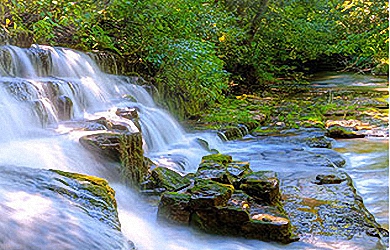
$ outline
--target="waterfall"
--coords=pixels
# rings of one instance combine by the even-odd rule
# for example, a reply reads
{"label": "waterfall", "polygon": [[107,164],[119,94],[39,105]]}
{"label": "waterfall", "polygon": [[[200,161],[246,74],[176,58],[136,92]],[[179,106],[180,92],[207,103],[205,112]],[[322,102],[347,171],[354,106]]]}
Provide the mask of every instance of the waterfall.
{"label": "waterfall", "polygon": [[[27,49],[7,45],[0,47],[0,97],[2,101],[0,108],[2,126],[6,128],[6,133],[0,135],[0,142],[31,135],[31,131],[38,131],[43,128],[50,128],[55,129],[63,125],[63,121],[99,118],[103,116],[112,119],[121,119],[115,115],[115,108],[132,107],[138,109],[145,145],[145,151],[155,157],[157,161],[168,164],[163,152],[169,155],[173,152],[180,154],[180,148],[185,148],[189,145],[203,151],[193,139],[189,138],[179,124],[165,111],[157,107],[152,98],[143,87],[135,84],[132,78],[108,74],[101,71],[96,63],[86,54],[71,49],[37,45]],[[204,152],[197,152],[185,165],[196,164]],[[132,131],[136,127],[128,124]]]}
{"label": "waterfall", "polygon": [[[111,121],[116,121],[126,125],[131,132],[139,130],[134,123],[117,115],[115,111],[119,108],[133,108],[137,110],[143,135],[145,154],[154,161],[184,173],[195,170],[202,156],[209,153],[197,143],[195,135],[187,134],[175,119],[166,111],[158,107],[144,87],[136,84],[133,78],[103,73],[89,55],[71,49],[37,45],[27,49],[7,45],[0,47],[0,124],[2,128],[0,135],[0,165],[5,166],[0,173],[1,195],[5,202],[0,205],[0,211],[10,219],[0,223],[0,248],[15,249],[37,249],[41,247],[48,249],[72,249],[72,244],[84,244],[92,234],[95,239],[89,243],[94,244],[99,241],[106,241],[106,237],[119,237],[114,235],[96,233],[93,229],[94,225],[86,226],[89,222],[83,223],[85,238],[72,232],[72,228],[63,228],[64,218],[69,215],[74,220],[85,220],[83,213],[72,214],[71,209],[57,214],[52,211],[62,211],[64,204],[55,201],[55,197],[46,197],[30,194],[31,190],[23,185],[19,187],[19,193],[15,194],[12,182],[7,180],[8,175],[18,179],[18,172],[31,172],[32,176],[37,172],[27,169],[56,169],[101,177],[107,179],[113,187],[117,186],[117,199],[119,204],[120,219],[124,221],[121,228],[125,233],[135,226],[126,224],[126,216],[132,213],[127,205],[121,205],[131,197],[136,197],[132,190],[120,185],[119,164],[99,158],[82,147],[78,141],[81,136],[96,132],[87,131],[76,127],[86,121],[105,117]],[[10,236],[7,229],[11,224],[22,225],[26,230],[15,228],[19,233],[18,237]],[[27,229],[34,227],[34,231],[43,233],[48,237],[40,239]],[[71,243],[67,240],[57,240],[68,236],[78,238]],[[23,202],[31,205],[33,209],[23,208]],[[43,216],[44,211],[51,211],[52,216]],[[35,212],[40,203],[43,207],[41,212]],[[34,192],[40,192],[37,185]],[[148,226],[148,230],[156,230]],[[30,214],[31,218],[25,221]]]}

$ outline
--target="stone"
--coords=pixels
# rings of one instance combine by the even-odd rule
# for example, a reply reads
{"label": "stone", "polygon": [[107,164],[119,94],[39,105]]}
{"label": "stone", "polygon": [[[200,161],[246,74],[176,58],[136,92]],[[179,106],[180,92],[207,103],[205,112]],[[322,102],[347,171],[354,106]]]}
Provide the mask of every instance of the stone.
{"label": "stone", "polygon": [[319,185],[328,184],[339,184],[344,181],[346,181],[346,177],[338,175],[332,174],[327,175],[321,174],[316,176],[316,181],[315,179],[314,183]]}
{"label": "stone", "polygon": [[322,242],[333,242],[337,240],[339,242],[364,242],[364,249],[386,249],[387,241],[386,235],[387,230],[382,228],[375,220],[373,216],[365,207],[362,199],[357,193],[350,176],[343,171],[330,169],[319,172],[309,171],[299,171],[292,173],[280,173],[283,185],[280,186],[283,199],[280,200],[285,210],[291,221],[293,234],[298,235],[303,242],[321,241]]}
{"label": "stone", "polygon": [[120,162],[120,138],[119,140],[120,134],[118,133],[97,133],[99,134],[94,134],[81,137],[79,140],[81,144],[82,145],[86,148],[98,154],[98,155],[102,155],[106,157],[115,161]]}
{"label": "stone", "polygon": [[366,136],[362,134],[357,134],[344,128],[340,126],[334,126],[329,128],[328,128],[325,135],[331,138],[338,139],[346,139],[359,138],[363,138]]}
{"label": "stone", "polygon": [[269,171],[260,171],[245,175],[241,181],[240,188],[242,190],[249,195],[265,204],[275,204],[279,201],[280,197],[279,186],[279,181],[275,172]]}
{"label": "stone", "polygon": [[194,186],[186,190],[187,193],[191,194],[191,198],[190,205],[193,210],[211,207],[216,206],[221,206],[225,205],[230,198],[234,190],[233,186],[229,185],[225,185],[214,181],[209,180],[197,179],[195,182]]}
{"label": "stone", "polygon": [[204,163],[212,162],[217,163],[224,164],[231,163],[233,161],[231,156],[230,155],[220,154],[211,154],[209,155],[203,156],[201,162]]}
{"label": "stone", "polygon": [[[4,228],[0,237],[0,249],[51,249],[55,246],[60,249],[124,249],[129,250],[134,249],[134,244],[127,239],[122,233],[116,205],[115,193],[106,180],[97,177],[57,170],[50,170],[2,165],[0,173],[0,181],[2,185],[2,191],[0,195],[3,202],[0,208],[1,214],[7,214],[0,219],[0,224],[9,226]],[[76,235],[81,237],[72,237]]]}
{"label": "stone", "polygon": [[128,107],[124,108],[117,108],[116,112],[116,116],[117,115],[126,119],[131,120],[138,129],[139,131],[143,131],[141,129],[138,112],[136,108],[133,108]]}
{"label": "stone", "polygon": [[256,204],[252,204],[249,208],[250,217],[250,221],[246,222],[242,227],[242,233],[245,237],[249,238],[253,238],[265,241],[274,241],[284,243],[289,243],[299,239],[293,235],[291,229],[291,223],[288,217],[280,205],[275,206],[271,206]]}
{"label": "stone", "polygon": [[58,97],[56,102],[56,106],[58,114],[58,118],[61,120],[69,120],[72,118],[73,112],[73,104],[72,100],[69,97],[62,95]]}
{"label": "stone", "polygon": [[178,191],[187,187],[191,184],[191,180],[183,176],[173,170],[163,167],[157,167],[151,170],[145,181],[141,183],[141,188],[143,193],[154,194],[158,194],[167,191]]}
{"label": "stone", "polygon": [[174,192],[164,192],[161,197],[158,208],[158,212],[157,215],[159,219],[163,219],[169,222],[181,224],[188,225],[190,221],[190,217],[191,213],[190,206],[191,195],[190,194]]}
{"label": "stone", "polygon": [[227,172],[227,167],[218,163],[208,162],[204,162],[200,164],[196,173],[197,178],[202,179],[207,179],[215,181],[220,183],[227,184],[233,184],[232,176]]}

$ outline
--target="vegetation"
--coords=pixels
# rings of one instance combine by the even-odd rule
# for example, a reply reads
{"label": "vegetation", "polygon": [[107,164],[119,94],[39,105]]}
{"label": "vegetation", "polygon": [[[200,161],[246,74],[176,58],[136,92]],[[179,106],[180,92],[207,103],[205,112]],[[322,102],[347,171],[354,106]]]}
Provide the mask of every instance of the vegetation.
{"label": "vegetation", "polygon": [[316,1],[298,0],[176,0],[79,0],[2,0],[0,11],[2,17],[0,31],[11,37],[24,32],[32,35],[34,43],[71,47],[87,51],[94,50],[110,51],[127,59],[129,63],[140,65],[142,69],[139,74],[152,82],[160,91],[163,100],[171,99],[165,104],[181,118],[197,117],[198,113],[206,108],[218,106],[225,102],[224,96],[256,93],[263,93],[277,84],[289,92],[297,89],[286,87],[304,83],[308,73],[328,67],[371,73],[388,73],[388,39],[387,2],[366,0],[320,0]]}

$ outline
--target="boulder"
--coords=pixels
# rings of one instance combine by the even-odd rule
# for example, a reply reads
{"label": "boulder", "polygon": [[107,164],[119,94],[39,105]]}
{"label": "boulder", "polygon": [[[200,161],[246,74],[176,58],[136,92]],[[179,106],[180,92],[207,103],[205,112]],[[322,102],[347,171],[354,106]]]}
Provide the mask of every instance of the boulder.
{"label": "boulder", "polygon": [[362,134],[357,134],[354,132],[350,131],[343,127],[339,126],[334,126],[329,128],[328,128],[325,135],[331,138],[338,139],[348,139],[359,138],[363,138],[366,136]]}
{"label": "boulder", "polygon": [[177,192],[166,192],[162,194],[158,209],[158,217],[168,221],[192,226],[207,232],[217,234],[239,236],[268,241],[287,243],[297,239],[291,234],[291,224],[280,203],[279,182],[276,173],[270,171],[254,172],[249,168],[249,163],[233,161],[230,155],[215,154],[203,157],[196,173],[186,177],[192,179],[192,185]]}
{"label": "boulder", "polygon": [[150,171],[149,175],[146,178],[141,184],[142,193],[147,194],[159,194],[166,191],[178,191],[185,188],[189,186],[191,182],[189,178],[184,177],[178,173],[170,169],[163,167],[159,166]]}
{"label": "boulder", "polygon": [[114,190],[109,186],[107,181],[101,178],[56,170],[44,170],[13,166],[1,166],[0,180],[2,184],[0,213],[8,216],[2,216],[0,220],[2,227],[0,238],[0,249],[105,249],[126,250],[135,249],[134,244],[127,239],[122,233],[117,210]]}
{"label": "boulder", "polygon": [[149,166],[148,161],[146,161],[143,154],[142,141],[142,136],[140,132],[132,133],[126,132],[122,133],[112,132],[101,133],[84,136],[79,139],[80,143],[85,147],[98,155],[121,163],[121,175],[130,185],[134,185],[138,188],[140,183],[146,178]]}
{"label": "boulder", "polygon": [[260,171],[245,175],[241,181],[240,189],[252,197],[258,200],[262,203],[267,204],[274,204],[278,203],[280,199],[279,186],[279,180],[275,172],[269,171]]}
{"label": "boulder", "polygon": [[120,155],[121,157],[120,148],[120,133],[97,133],[99,134],[94,134],[81,137],[79,140],[81,144],[86,148],[99,155],[102,155],[106,157],[115,161],[120,162]]}

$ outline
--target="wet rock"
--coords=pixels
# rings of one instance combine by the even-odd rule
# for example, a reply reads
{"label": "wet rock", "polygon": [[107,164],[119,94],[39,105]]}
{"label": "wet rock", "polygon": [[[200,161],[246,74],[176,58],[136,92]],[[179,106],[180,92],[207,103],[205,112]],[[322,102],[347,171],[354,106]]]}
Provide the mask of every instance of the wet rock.
{"label": "wet rock", "polygon": [[325,175],[321,174],[316,176],[316,181],[315,179],[314,183],[319,185],[328,184],[339,184],[344,181],[346,181],[346,177],[338,175],[333,174]]}
{"label": "wet rock", "polygon": [[275,173],[270,171],[257,172],[253,173],[247,162],[236,162],[228,155],[215,154],[203,157],[202,161],[196,173],[187,176],[193,183],[188,187],[176,192],[164,192],[159,205],[158,217],[162,219],[193,226],[207,232],[216,234],[240,236],[268,241],[287,243],[296,240],[291,233],[291,224],[280,203],[279,182]]}
{"label": "wet rock", "polygon": [[288,173],[280,173],[281,183],[282,202],[285,210],[289,217],[292,223],[293,233],[299,235],[302,242],[323,241],[346,241],[353,242],[364,241],[365,249],[385,249],[386,240],[383,236],[382,229],[365,207],[361,197],[357,194],[351,178],[348,174],[342,171],[329,169],[320,173],[311,171]]}
{"label": "wet rock", "polygon": [[[64,177],[60,180],[68,187],[79,190],[75,192],[68,188],[52,187],[52,190],[76,202],[86,209],[86,213],[93,217],[95,217],[115,229],[120,230],[120,225],[117,210],[117,204],[115,198],[115,191],[110,187],[105,179],[75,173],[71,173],[58,170],[50,170]],[[99,212],[96,212],[98,208]]]}
{"label": "wet rock", "polygon": [[265,241],[274,241],[284,243],[289,243],[298,240],[298,238],[292,235],[291,228],[291,224],[290,220],[286,214],[281,206],[267,206],[255,204],[250,207],[249,211],[250,213],[250,221],[246,223],[242,228],[243,233],[245,237],[258,239]]}
{"label": "wet rock", "polygon": [[308,146],[312,148],[332,148],[332,143],[333,141],[327,137],[323,136],[317,136],[313,137],[309,137],[304,139],[304,141],[307,145]]}
{"label": "wet rock", "polygon": [[226,235],[239,235],[242,233],[241,229],[244,224],[250,221],[248,209],[249,206],[247,200],[249,197],[242,193],[234,193],[228,201],[226,205],[224,206],[211,207],[207,209],[200,210],[196,210],[191,216],[191,225],[202,230],[210,233]]}
{"label": "wet rock", "polygon": [[213,181],[209,180],[197,179],[194,186],[185,191],[190,194],[191,194],[191,198],[190,205],[193,210],[202,209],[211,207],[216,206],[224,206],[227,202],[232,194],[234,190],[233,186],[223,184]]}
{"label": "wet rock", "polygon": [[98,133],[100,134],[95,134],[84,136],[79,139],[80,143],[86,148],[98,154],[98,155],[102,155],[111,159],[115,161],[120,162],[120,136],[122,136],[118,133]]}
{"label": "wet rock", "polygon": [[245,124],[238,124],[237,126],[223,129],[219,131],[218,131],[217,135],[223,140],[227,141],[229,140],[233,140],[241,138],[248,134],[257,127],[259,126],[259,123],[254,121],[255,122],[249,122]]}
{"label": "wet rock", "polygon": [[269,171],[259,171],[247,175],[242,178],[241,182],[240,189],[249,195],[265,204],[275,204],[279,201],[280,197],[279,188],[279,181],[275,172]]}
{"label": "wet rock", "polygon": [[334,126],[327,129],[326,136],[336,139],[345,139],[360,138],[364,138],[365,136],[366,135],[358,134],[357,134],[342,127],[338,126]]}
{"label": "wet rock", "polygon": [[126,119],[131,120],[138,129],[139,131],[143,131],[141,129],[141,125],[140,125],[138,113],[136,108],[132,108],[129,107],[125,108],[118,108],[116,111],[116,115],[117,115]]}
{"label": "wet rock", "polygon": [[165,192],[161,197],[158,208],[158,215],[157,213],[159,219],[163,219],[167,221],[176,223],[181,224],[188,225],[190,221],[191,212],[189,203],[191,199],[191,195],[190,194],[174,192]]}
{"label": "wet rock", "polygon": [[141,188],[143,193],[148,194],[156,194],[161,193],[167,191],[178,191],[187,187],[191,184],[190,179],[189,179],[170,169],[163,167],[157,167],[151,170],[149,175],[147,176],[145,181],[141,183]]}
{"label": "wet rock", "polygon": [[73,112],[73,104],[72,100],[69,97],[62,95],[58,97],[56,104],[58,114],[58,118],[61,120],[69,120],[72,118]]}
{"label": "wet rock", "polygon": [[148,171],[148,165],[144,158],[142,146],[143,145],[141,133],[117,133],[114,132],[110,133],[101,133],[84,136],[79,139],[80,143],[86,148],[98,155],[121,163],[121,176],[128,181],[128,184],[138,186],[146,178]]}
{"label": "wet rock", "polygon": [[[56,170],[47,170],[35,169],[12,166],[1,166],[0,181],[3,185],[0,196],[3,202],[0,208],[1,214],[8,214],[0,219],[0,224],[9,226],[3,230],[0,236],[0,249],[51,249],[55,246],[60,249],[135,249],[133,243],[126,239],[122,233],[117,210],[114,190],[108,185],[107,181],[101,178]],[[27,217],[20,215],[29,215]]]}
{"label": "wet rock", "polygon": [[223,164],[231,163],[233,161],[231,156],[230,155],[220,154],[209,154],[211,155],[207,155],[203,157],[202,158],[202,163],[210,163],[208,162]]}

